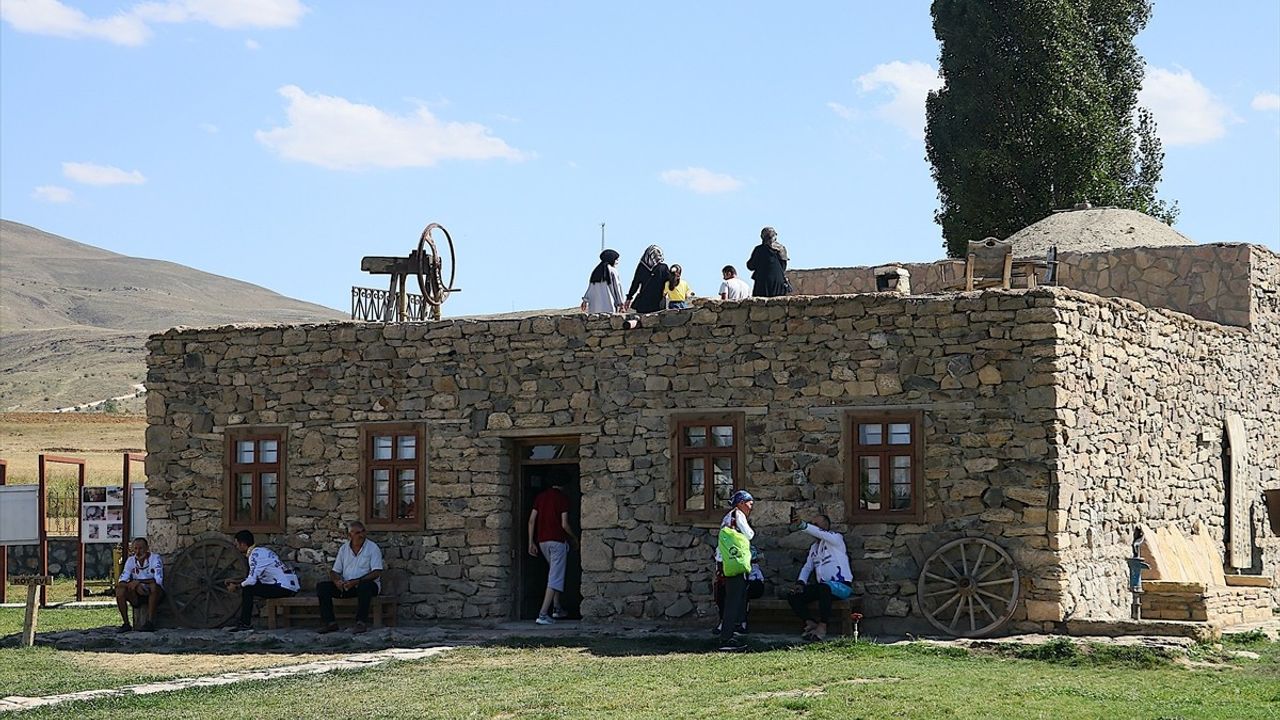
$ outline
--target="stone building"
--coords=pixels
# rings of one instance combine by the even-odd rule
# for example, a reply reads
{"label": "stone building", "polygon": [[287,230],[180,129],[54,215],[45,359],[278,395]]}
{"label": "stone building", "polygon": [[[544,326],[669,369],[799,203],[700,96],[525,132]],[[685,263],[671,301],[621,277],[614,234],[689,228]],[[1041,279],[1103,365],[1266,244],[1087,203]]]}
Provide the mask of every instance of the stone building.
{"label": "stone building", "polygon": [[[542,566],[525,554],[524,523],[535,489],[554,480],[566,482],[583,539],[580,565],[570,574],[586,618],[630,617],[688,621],[715,616],[709,590],[714,529],[732,490],[745,486],[759,499],[753,521],[771,581],[780,587],[794,579],[808,543],[786,531],[788,509],[828,513],[847,540],[864,615],[881,628],[953,631],[1048,630],[1130,617],[1127,561],[1134,527],[1146,531],[1147,617],[1225,624],[1271,615],[1280,565],[1280,509],[1263,498],[1280,498],[1280,254],[1255,245],[1127,246],[1061,252],[1058,286],[962,293],[940,291],[942,271],[911,265],[913,295],[866,292],[870,268],[799,271],[792,279],[804,296],[703,304],[644,317],[640,328],[626,329],[621,316],[568,315],[390,324],[355,323],[169,330],[149,340],[148,519],[154,547],[173,552],[203,533],[251,527],[303,569],[318,575],[352,519],[366,522],[390,561],[412,575],[402,611],[416,619],[531,617],[540,596]],[[967,579],[921,580],[941,552],[990,592],[958,592]]]}

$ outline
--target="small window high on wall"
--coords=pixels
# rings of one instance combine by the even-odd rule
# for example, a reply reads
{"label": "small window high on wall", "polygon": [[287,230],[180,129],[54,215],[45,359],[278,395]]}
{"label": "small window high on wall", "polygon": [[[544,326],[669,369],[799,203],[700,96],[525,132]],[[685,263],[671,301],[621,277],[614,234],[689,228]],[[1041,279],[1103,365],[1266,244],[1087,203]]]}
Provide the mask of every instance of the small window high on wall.
{"label": "small window high on wall", "polygon": [[706,415],[675,417],[672,422],[673,433],[671,455],[675,485],[673,496],[675,501],[674,518],[680,522],[717,522],[727,510],[729,497],[744,485],[745,451],[743,413],[727,413],[710,416]]}
{"label": "small window high on wall", "polygon": [[425,434],[422,424],[403,423],[399,424],[369,424],[361,428],[361,484],[362,518],[368,528],[378,530],[410,530],[423,528],[424,489],[426,469]]}
{"label": "small window high on wall", "polygon": [[231,428],[226,433],[226,511],[224,515],[224,524],[227,530],[247,529],[282,532],[285,526],[286,494],[286,429],[273,427]]}
{"label": "small window high on wall", "polygon": [[924,517],[922,412],[917,411],[887,413],[849,413],[845,419],[844,437],[847,482],[846,499],[847,514],[850,522],[917,522]]}

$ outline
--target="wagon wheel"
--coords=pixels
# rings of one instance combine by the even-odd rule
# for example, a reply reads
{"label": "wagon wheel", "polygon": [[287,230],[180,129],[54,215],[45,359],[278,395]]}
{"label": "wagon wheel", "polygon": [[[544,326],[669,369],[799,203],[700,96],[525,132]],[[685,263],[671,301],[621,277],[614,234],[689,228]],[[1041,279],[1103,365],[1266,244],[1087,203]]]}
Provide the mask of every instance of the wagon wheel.
{"label": "wagon wheel", "polygon": [[[440,307],[455,289],[454,284],[456,273],[456,255],[453,241],[447,229],[437,223],[431,223],[424,230],[420,238],[418,249],[418,257],[422,259],[417,272],[417,279],[425,305],[430,306],[434,314],[438,317]],[[444,258],[440,253],[432,236],[432,232],[437,229],[442,232],[447,243],[449,252],[448,265],[448,282],[444,281]],[[423,313],[427,312],[427,308],[423,307]]]}
{"label": "wagon wheel", "polygon": [[230,581],[240,581],[247,575],[248,567],[244,555],[227,540],[207,539],[197,542],[179,553],[166,572],[166,587],[169,605],[179,625],[196,628],[212,628],[221,626],[233,617],[240,607],[239,593],[228,592],[224,584]]}
{"label": "wagon wheel", "polygon": [[1018,603],[1020,587],[1019,571],[1006,551],[990,539],[963,538],[947,543],[932,554],[925,563],[918,581],[918,602],[922,612],[932,625],[947,634],[963,637],[981,637],[995,631],[1010,619]]}

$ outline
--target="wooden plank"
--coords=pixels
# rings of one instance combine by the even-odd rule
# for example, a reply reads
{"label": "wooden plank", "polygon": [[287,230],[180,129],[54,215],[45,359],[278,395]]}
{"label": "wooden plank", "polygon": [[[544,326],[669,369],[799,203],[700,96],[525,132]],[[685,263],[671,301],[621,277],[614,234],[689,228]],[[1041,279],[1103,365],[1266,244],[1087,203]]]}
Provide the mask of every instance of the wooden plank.
{"label": "wooden plank", "polygon": [[411,258],[405,257],[373,256],[365,256],[361,262],[361,270],[371,274],[415,274],[417,270],[417,264],[411,262]]}
{"label": "wooden plank", "polygon": [[32,582],[28,584],[26,607],[22,637],[22,647],[33,647],[39,607],[38,598],[38,589],[44,585]]}

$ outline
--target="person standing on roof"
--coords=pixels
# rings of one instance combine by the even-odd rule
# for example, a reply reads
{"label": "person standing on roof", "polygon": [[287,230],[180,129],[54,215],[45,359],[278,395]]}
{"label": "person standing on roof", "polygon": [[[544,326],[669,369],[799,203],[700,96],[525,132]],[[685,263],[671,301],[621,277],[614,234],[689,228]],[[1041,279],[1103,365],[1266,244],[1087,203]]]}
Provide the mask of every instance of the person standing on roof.
{"label": "person standing on roof", "polygon": [[753,295],[757,297],[776,297],[788,294],[785,272],[788,262],[787,249],[777,240],[778,234],[773,227],[764,227],[761,232],[761,243],[755,247],[746,267],[751,271],[754,282]]}
{"label": "person standing on roof", "polygon": [[600,261],[590,275],[588,288],[582,299],[581,311],[593,313],[612,313],[620,311],[625,303],[616,269],[620,256],[616,250],[606,249],[599,254]]}
{"label": "person standing on roof", "polygon": [[658,245],[650,245],[645,251],[637,267],[627,294],[627,298],[624,309],[642,313],[656,312],[662,308],[665,286],[670,276],[669,266],[665,264],[663,250]]}

